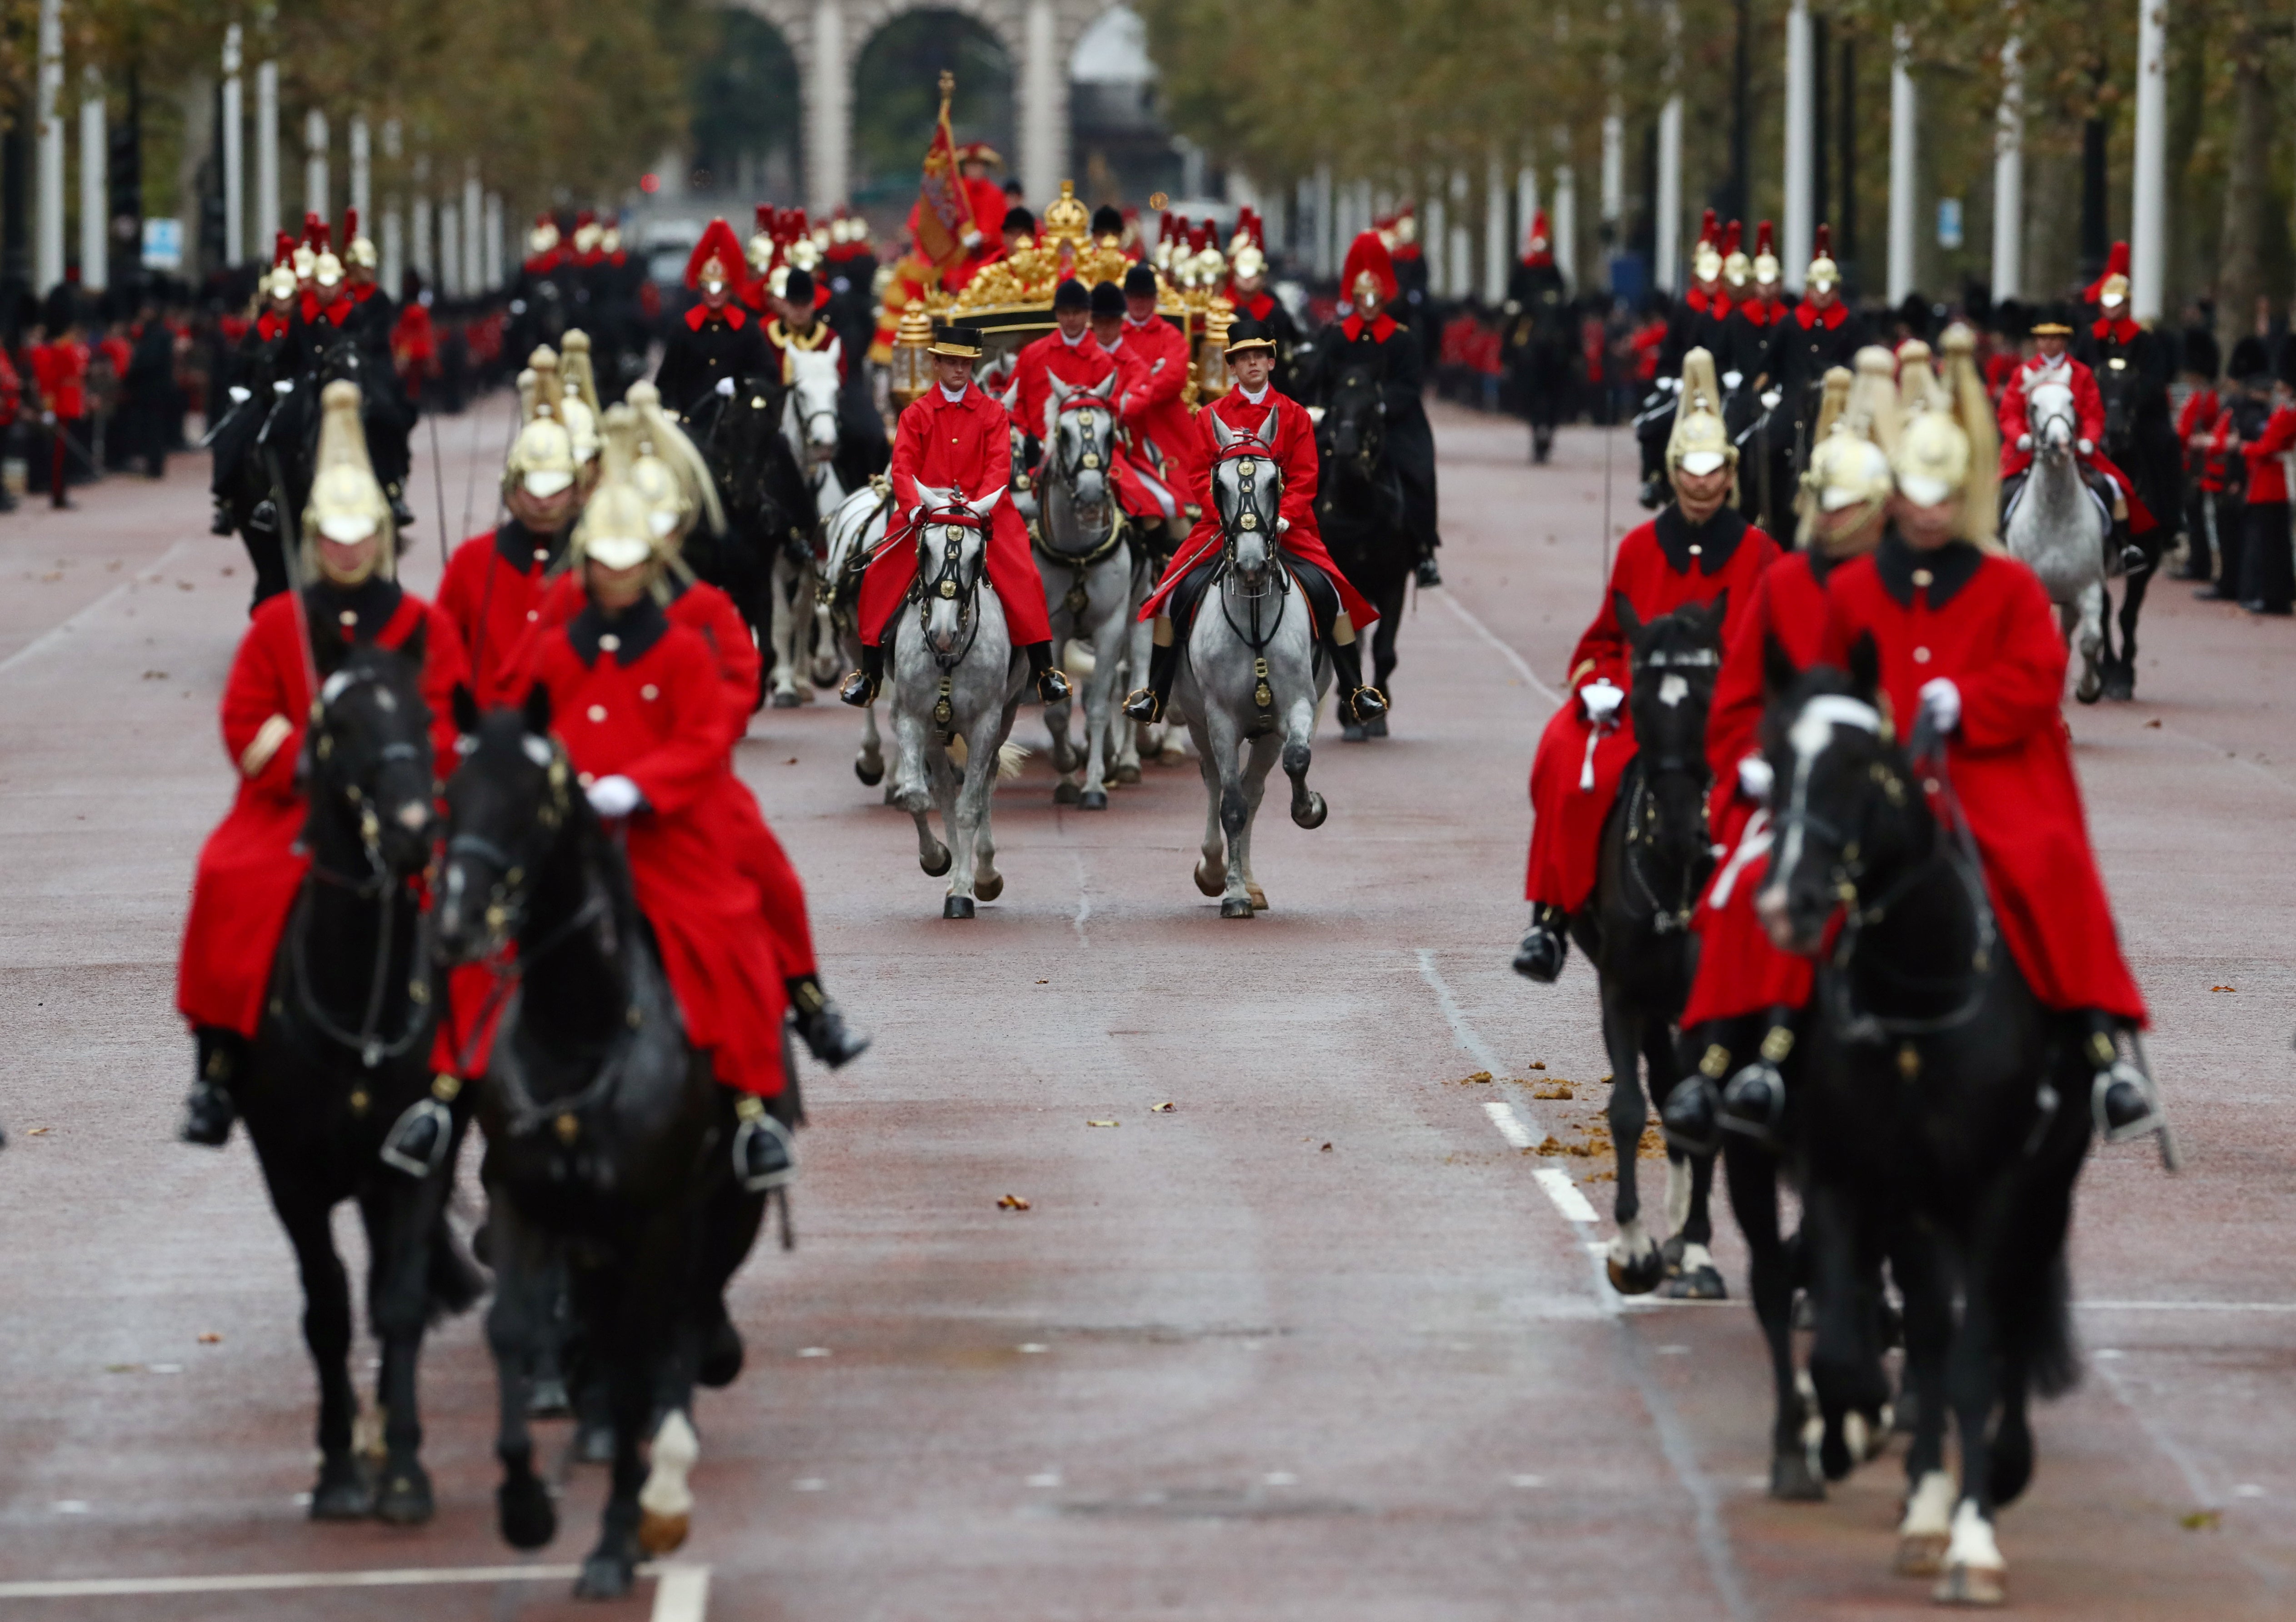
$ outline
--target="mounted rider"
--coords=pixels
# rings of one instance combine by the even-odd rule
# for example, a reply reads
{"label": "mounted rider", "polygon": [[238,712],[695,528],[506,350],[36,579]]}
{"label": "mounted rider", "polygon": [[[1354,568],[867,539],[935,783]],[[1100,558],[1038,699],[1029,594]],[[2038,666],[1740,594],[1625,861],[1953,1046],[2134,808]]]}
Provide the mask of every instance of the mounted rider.
{"label": "mounted rider", "polygon": [[1344,262],[1341,286],[1350,303],[1349,314],[1319,336],[1315,376],[1307,390],[1309,403],[1322,406],[1349,366],[1364,366],[1380,392],[1386,411],[1383,424],[1389,457],[1400,480],[1404,500],[1404,526],[1417,555],[1417,579],[1423,588],[1442,584],[1434,553],[1439,546],[1435,450],[1423,396],[1422,348],[1410,330],[1391,313],[1399,291],[1397,269],[1381,233],[1369,230],[1357,235]]}
{"label": "mounted rider", "polygon": [[1746,520],[1731,501],[1737,455],[1721,419],[1721,392],[1712,356],[1701,348],[1684,358],[1681,402],[1665,457],[1677,500],[1622,539],[1601,608],[1572,654],[1564,702],[1549,720],[1535,755],[1529,783],[1534,818],[1526,883],[1532,920],[1513,963],[1517,971],[1542,984],[1554,981],[1567,957],[1569,917],[1585,904],[1595,883],[1602,832],[1636,749],[1631,714],[1626,705],[1630,651],[1618,613],[1622,599],[1645,624],[1687,604],[1726,599],[1725,647],[1754,598],[1757,582],[1779,554],[1775,541]]}
{"label": "mounted rider", "polygon": [[1552,251],[1547,214],[1541,209],[1534,213],[1521,258],[1511,273],[1503,313],[1509,324],[1505,345],[1518,407],[1532,427],[1534,459],[1543,464],[1547,459],[1555,430],[1570,404],[1574,325],[1569,290]]}
{"label": "mounted rider", "polygon": [[[1049,440],[1054,413],[1052,382],[1057,381],[1069,393],[1095,389],[1111,376],[1119,380],[1108,391],[1106,410],[1120,420],[1119,401],[1130,373],[1098,340],[1093,331],[1092,297],[1080,281],[1069,277],[1055,289],[1053,303],[1055,329],[1021,348],[1016,357],[1013,377],[1000,400],[1028,440],[1031,477],[1041,479],[1041,450]],[[1111,445],[1111,466],[1105,471],[1125,512],[1153,517],[1160,513],[1160,498],[1169,496],[1161,483],[1144,477],[1119,441]],[[1091,402],[1073,400],[1076,408],[1086,408]]]}
{"label": "mounted rider", "polygon": [[[1297,398],[1299,391],[1294,358],[1303,339],[1289,309],[1267,287],[1269,264],[1266,254],[1263,222],[1255,209],[1240,209],[1237,228],[1230,242],[1230,277],[1226,295],[1239,317],[1259,321],[1268,330],[1276,343],[1275,381],[1280,390]],[[1193,490],[1193,479],[1183,476],[1178,487]],[[1128,299],[1134,279],[1127,273]],[[1193,434],[1187,436],[1192,447],[1194,442]]]}
{"label": "mounted rider", "polygon": [[239,779],[233,807],[201,848],[179,963],[176,1004],[194,1031],[198,1068],[180,1135],[188,1142],[217,1147],[226,1142],[236,1110],[230,1092],[263,1019],[278,948],[311,859],[299,844],[307,815],[302,755],[319,693],[315,677],[322,642],[338,648],[371,644],[417,656],[439,759],[453,758],[452,692],[466,673],[461,643],[451,619],[398,586],[390,503],[366,456],[357,385],[339,381],[325,389],[312,487],[301,525],[299,590],[275,595],[257,607],[233,662],[220,707],[224,744]]}
{"label": "mounted rider", "polygon": [[[2115,242],[2105,272],[2090,290],[2099,314],[2075,338],[2072,353],[2098,381],[2101,400],[2107,384],[2129,390],[2128,472],[2146,510],[2156,519],[2173,522],[2183,511],[2182,462],[2169,397],[2172,364],[2169,343],[2129,316],[2128,243]],[[2104,426],[2112,430],[2110,411]]]}
{"label": "mounted rider", "polygon": [[[275,383],[292,381],[288,363],[298,282],[292,265],[294,240],[283,231],[277,233],[274,266],[258,280],[258,310],[234,349],[226,386],[232,408],[211,430],[213,512],[209,533],[227,536],[242,525],[237,493],[247,458],[254,453],[257,438],[277,396]],[[249,548],[256,572],[254,604],[286,588],[285,577],[277,561],[278,532],[275,513],[267,496],[245,519]]]}
{"label": "mounted rider", "polygon": [[1872,341],[1866,321],[1852,311],[1841,295],[1841,272],[1831,254],[1830,226],[1819,224],[1800,301],[1769,325],[1769,342],[1755,381],[1758,389],[1780,392],[1779,409],[1791,425],[1790,434],[1773,434],[1790,442],[1797,466],[1804,466],[1813,452],[1825,375],[1833,369],[1853,369],[1859,352]]}
{"label": "mounted rider", "polygon": [[[1136,262],[1128,268],[1120,291],[1113,283],[1100,283],[1093,291],[1092,323],[1095,341],[1119,365],[1121,374],[1117,406],[1127,462],[1134,474],[1135,490],[1123,492],[1125,510],[1151,527],[1186,519],[1187,493],[1195,488],[1194,463],[1199,446],[1192,414],[1182,399],[1191,369],[1188,340],[1181,330],[1158,314],[1159,282],[1152,266]],[[1152,545],[1159,555],[1170,542],[1159,537]]]}
{"label": "mounted rider", "polygon": [[2030,330],[2037,352],[2015,370],[1999,400],[1997,420],[2000,439],[2000,521],[2005,525],[2021,492],[2034,456],[2026,414],[2030,390],[2044,383],[2059,383],[2070,389],[2079,425],[2075,453],[2086,481],[2111,517],[2107,560],[2125,559],[2131,536],[2151,531],[2156,521],[2128,478],[2104,453],[2105,414],[2102,397],[2091,369],[2068,352],[2073,329],[2053,315],[2035,321]]}
{"label": "mounted rider", "polygon": [[904,410],[897,425],[890,479],[898,518],[866,568],[857,607],[864,661],[840,685],[840,699],[859,709],[873,703],[883,676],[885,636],[912,594],[917,573],[916,527],[927,518],[921,484],[952,491],[963,501],[997,497],[986,520],[933,513],[932,522],[988,527],[984,563],[1007,624],[1011,643],[1025,652],[1036,694],[1049,705],[1071,695],[1068,679],[1054,664],[1048,611],[1022,520],[1012,502],[1011,417],[977,386],[972,371],[982,352],[977,334],[964,326],[937,324],[929,351],[935,360],[935,385]]}
{"label": "mounted rider", "polygon": [[2056,1012],[2095,1075],[2090,1104],[2113,1142],[2158,1130],[2161,1124],[2149,1081],[2116,1051],[2116,1033],[2144,1023],[2145,1005],[2120,950],[2111,907],[2093,856],[2062,709],[2068,650],[2039,579],[1992,542],[1995,514],[1971,476],[1987,424],[1982,389],[1972,370],[1945,400],[1913,413],[1891,459],[1898,486],[1891,528],[1874,554],[1841,567],[1829,582],[1824,662],[1846,667],[1853,644],[1869,635],[1879,656],[1882,698],[1909,733],[1920,724],[1944,741],[1952,792],[1976,846],[2000,935],[2038,1002]]}
{"label": "mounted rider", "polygon": [[742,251],[730,226],[720,217],[712,219],[690,256],[685,276],[685,286],[699,291],[699,300],[673,328],[654,380],[665,408],[687,422],[712,391],[730,398],[740,378],[775,376],[779,370],[758,326],[736,300]]}
{"label": "mounted rider", "polygon": [[[1128,717],[1145,725],[1162,719],[1197,606],[1217,579],[1226,540],[1210,488],[1213,464],[1242,458],[1247,485],[1257,460],[1273,462],[1283,483],[1276,527],[1283,559],[1314,611],[1316,632],[1332,661],[1341,714],[1361,724],[1385,713],[1389,706],[1380,692],[1363,684],[1358,634],[1376,620],[1378,612],[1346,579],[1322,542],[1314,508],[1320,464],[1313,422],[1305,407],[1272,388],[1275,339],[1261,324],[1246,319],[1230,327],[1225,354],[1234,379],[1234,388],[1197,414],[1201,455],[1195,499],[1201,515],[1138,615],[1154,625],[1148,684],[1128,696],[1123,708]],[[1226,431],[1230,441],[1224,449],[1215,423]]]}
{"label": "mounted rider", "polygon": [[773,374],[786,385],[791,379],[787,356],[792,350],[804,353],[825,352],[835,360],[840,382],[847,375],[846,354],[840,336],[820,315],[830,300],[827,290],[819,286],[811,272],[803,266],[790,266],[772,299],[778,304],[778,311],[764,326],[764,339],[774,357]]}

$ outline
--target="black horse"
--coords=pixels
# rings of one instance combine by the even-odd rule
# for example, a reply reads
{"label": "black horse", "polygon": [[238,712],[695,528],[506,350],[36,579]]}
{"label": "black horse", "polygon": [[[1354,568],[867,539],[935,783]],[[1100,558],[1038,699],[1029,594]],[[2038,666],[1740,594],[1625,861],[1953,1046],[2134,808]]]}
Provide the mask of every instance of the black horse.
{"label": "black horse", "polygon": [[[232,1090],[263,1169],[270,1197],[296,1253],[306,1297],[305,1336],[318,1372],[320,1470],[309,1509],[314,1519],[425,1522],[432,1512],[432,1491],[421,1462],[415,1367],[427,1323],[439,1313],[463,1311],[477,1299],[480,1283],[450,1236],[444,1216],[456,1140],[468,1104],[431,1100],[429,1060],[438,1004],[414,882],[430,860],[434,788],[429,714],[417,684],[422,651],[421,633],[398,651],[317,638],[321,693],[305,749],[310,807],[301,841],[312,858],[273,965],[265,1015]],[[332,1208],[357,1200],[371,1248],[368,1316],[383,1351],[377,1390],[385,1454],[380,1483],[353,1448],[357,1399],[347,1362],[353,1335],[348,1283],[330,1231]],[[430,1165],[385,1165],[385,1135],[409,1109],[447,1111]]]}
{"label": "black horse", "polygon": [[255,576],[250,609],[290,587],[272,475],[260,448],[266,425],[283,401],[276,384],[287,380],[283,340],[250,349],[248,363],[231,391],[230,402],[205,438],[216,465],[210,489],[217,507],[218,523],[240,534]]}
{"label": "black horse", "polygon": [[2103,649],[2099,666],[2103,697],[2125,700],[2133,699],[2136,678],[2136,625],[2152,581],[2159,570],[2177,514],[2182,511],[2180,451],[2169,430],[2165,446],[2161,444],[2163,425],[2152,422],[2144,399],[2150,384],[2144,373],[2117,360],[2096,367],[2095,374],[2105,410],[2104,452],[2136,483],[2137,492],[2161,522],[2142,536],[2130,536],[2120,566],[2126,569],[2119,615],[2120,647],[2113,646],[2111,588],[2108,583]]}
{"label": "black horse", "polygon": [[[1770,680],[1784,695],[1766,720],[1766,750],[1777,785],[1776,840],[1759,905],[1772,937],[1794,950],[1817,952],[1838,913],[1841,924],[1819,971],[1796,1089],[1809,1279],[1817,1320],[1809,1367],[1829,1435],[1885,1401],[1874,1295],[1884,1259],[1904,1295],[1908,1382],[1916,1399],[1907,1517],[1900,1530],[1900,1570],[1944,1570],[1939,1598],[1997,1602],[2004,1574],[1990,1523],[2029,1482],[2034,1462],[2028,1397],[2061,1393],[2078,1380],[2065,1250],[2074,1187],[2091,1135],[2091,1067],[2064,1020],[2040,1006],[1997,933],[1979,858],[1952,799],[1942,746],[1919,726],[1910,751],[1895,744],[1877,705],[1877,654],[1866,636],[1852,650],[1850,670],[1773,668]],[[1942,1462],[1947,1410],[1957,1425],[1962,1480],[1956,1492]],[[1923,779],[1939,785],[1944,816],[1933,811]]]}
{"label": "black horse", "polygon": [[[697,530],[686,543],[685,557],[698,577],[727,593],[770,660],[775,602],[771,581],[775,554],[787,550],[800,564],[810,562],[819,518],[809,487],[781,433],[784,390],[762,378],[742,378],[730,396],[710,393],[695,410],[691,431],[716,483],[727,517],[722,534]],[[799,603],[782,610],[811,613],[811,603]]]}
{"label": "black horse", "polygon": [[1662,1251],[1640,1220],[1636,1162],[1648,1116],[1642,1072],[1647,1063],[1649,1096],[1663,1099],[1679,1078],[1676,1029],[1695,965],[1687,922],[1713,864],[1707,824],[1706,723],[1718,668],[1727,594],[1706,604],[1687,604],[1645,625],[1621,594],[1614,607],[1633,649],[1628,708],[1637,744],[1602,835],[1595,888],[1569,922],[1570,934],[1599,973],[1604,1044],[1613,1076],[1607,1113],[1616,1159],[1615,1235],[1607,1265],[1610,1280],[1623,1294],[1648,1293],[1674,1268],[1669,1293],[1709,1299],[1723,1295],[1722,1282],[1708,1254],[1712,1159],[1669,1148],[1669,1217],[1677,1228]]}
{"label": "black horse", "polygon": [[[1329,551],[1349,580],[1379,611],[1372,639],[1371,684],[1392,704],[1390,683],[1397,660],[1395,647],[1406,593],[1416,560],[1413,540],[1405,526],[1402,480],[1388,452],[1380,381],[1366,366],[1345,365],[1330,387],[1316,437],[1321,468],[1316,503],[1317,525]],[[1388,722],[1384,714],[1361,725],[1343,718],[1342,735],[1350,740],[1387,736]]]}
{"label": "black horse", "polygon": [[499,1016],[479,1115],[488,1138],[488,1248],[497,1287],[488,1325],[500,1391],[498,1520],[504,1537],[517,1548],[541,1547],[555,1535],[555,1509],[534,1463],[529,1422],[535,1370],[558,1349],[562,1295],[570,1307],[570,1384],[603,1382],[613,1435],[611,1492],[576,1592],[594,1598],[626,1593],[640,1558],[678,1546],[692,1501],[684,1479],[698,1451],[689,1415],[693,1384],[728,1384],[741,1369],[742,1345],[725,1313],[721,1293],[758,1233],[767,1199],[739,1186],[728,1149],[737,1123],[705,1056],[689,1047],[652,934],[638,913],[624,855],[586,804],[562,750],[550,735],[548,692],[537,685],[521,709],[480,713],[466,690],[455,700],[469,749],[447,790],[450,816],[436,937],[447,962],[502,964]]}

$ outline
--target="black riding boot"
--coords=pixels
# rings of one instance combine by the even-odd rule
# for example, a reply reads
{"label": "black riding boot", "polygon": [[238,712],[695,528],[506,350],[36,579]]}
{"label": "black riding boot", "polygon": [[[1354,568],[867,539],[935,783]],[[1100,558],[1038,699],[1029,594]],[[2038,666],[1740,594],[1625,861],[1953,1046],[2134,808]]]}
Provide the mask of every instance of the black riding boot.
{"label": "black riding boot", "polygon": [[1384,696],[1376,688],[1365,686],[1362,678],[1360,643],[1352,640],[1343,643],[1335,641],[1327,643],[1340,698],[1339,704],[1341,716],[1360,725],[1387,713],[1389,707]]}
{"label": "black riding boot", "polygon": [[873,704],[877,696],[883,672],[883,651],[881,645],[864,645],[860,668],[847,676],[840,688],[840,700],[849,706],[865,709]]}
{"label": "black riding boot", "polygon": [[2126,1142],[2161,1131],[2164,1126],[2156,1093],[2149,1078],[2133,1062],[2120,1055],[2116,1038],[2120,1022],[2099,1012],[2087,1011],[2077,1016],[2083,1028],[2083,1053],[2093,1072],[2091,1106],[2100,1135],[2109,1143]]}
{"label": "black riding boot", "polygon": [[833,1069],[859,1056],[869,1046],[869,1039],[849,1028],[838,1006],[823,990],[816,974],[788,978],[785,983],[791,1012],[791,1024],[817,1061]]}
{"label": "black riding boot", "polygon": [[1415,568],[1416,585],[1423,590],[1441,587],[1443,582],[1432,547],[1431,548],[1419,559]]}
{"label": "black riding boot", "polygon": [[196,1078],[185,1102],[185,1113],[177,1135],[185,1143],[219,1148],[227,1142],[237,1111],[229,1089],[245,1060],[249,1043],[238,1033],[219,1028],[201,1027],[195,1029]]}
{"label": "black riding boot", "polygon": [[218,496],[214,502],[210,525],[210,534],[217,536],[231,536],[237,527],[235,516],[228,501]]}
{"label": "black riding boot", "polygon": [[1662,1102],[1660,1111],[1660,1131],[1669,1145],[1686,1153],[1702,1156],[1713,1155],[1721,1144],[1719,1079],[1728,1072],[1737,1021],[1726,1020],[1705,1022],[1682,1033],[1678,1052],[1684,1059],[1696,1058],[1685,1066],[1686,1073]]}
{"label": "black riding boot", "polygon": [[1794,1011],[1781,1006],[1772,1010],[1755,1058],[1732,1076],[1722,1094],[1721,1126],[1773,1149],[1781,1146],[1787,1093],[1780,1068],[1792,1053],[1795,1039],[1793,1027]]}
{"label": "black riding boot", "polygon": [[1568,953],[1567,916],[1562,908],[1546,903],[1533,903],[1531,925],[1520,945],[1512,964],[1515,971],[1538,983],[1552,984],[1557,979]]}
{"label": "black riding boot", "polygon": [[787,1184],[796,1176],[792,1136],[789,1129],[771,1114],[764,1100],[745,1093],[737,1099],[734,1110],[737,1123],[731,1151],[736,1176],[748,1192],[761,1192]]}
{"label": "black riding boot", "polygon": [[1026,645],[1024,651],[1027,656],[1032,684],[1040,702],[1048,705],[1065,701],[1071,697],[1071,689],[1065,674],[1054,667],[1052,643],[1048,640]]}
{"label": "black riding boot", "polygon": [[1122,706],[1124,713],[1134,721],[1144,725],[1159,722],[1163,716],[1182,651],[1177,635],[1168,635],[1168,621],[1159,620],[1158,630],[1168,635],[1168,639],[1159,641],[1152,645],[1146,684],[1129,694]]}

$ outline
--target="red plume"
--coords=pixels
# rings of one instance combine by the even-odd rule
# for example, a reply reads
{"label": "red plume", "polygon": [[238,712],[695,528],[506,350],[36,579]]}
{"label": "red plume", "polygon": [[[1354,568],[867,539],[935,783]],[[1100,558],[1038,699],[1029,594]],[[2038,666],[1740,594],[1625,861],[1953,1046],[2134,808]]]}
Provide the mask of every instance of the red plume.
{"label": "red plume", "polygon": [[2114,274],[2127,275],[2129,270],[2130,259],[2130,244],[2126,241],[2118,241],[2112,245],[2104,273],[2108,276]]}
{"label": "red plume", "polygon": [[1757,232],[1757,255],[1774,255],[1773,226],[1771,220],[1764,219],[1759,223]]}
{"label": "red plume", "polygon": [[1701,232],[1698,240],[1700,245],[1712,245],[1716,242],[1718,232],[1717,210],[1710,207],[1704,210]]}
{"label": "red plume", "polygon": [[745,263],[742,249],[727,222],[721,217],[713,218],[691,253],[684,281],[689,288],[700,288],[703,266],[713,257],[718,260],[726,280],[739,291],[743,281]]}
{"label": "red plume", "polygon": [[1742,223],[1734,218],[1728,225],[1722,250],[1726,258],[1739,251],[1742,244]]}
{"label": "red plume", "polygon": [[301,245],[316,249],[324,227],[319,217],[316,212],[306,211]]}
{"label": "red plume", "polygon": [[1359,233],[1349,250],[1342,271],[1341,281],[1342,294],[1351,298],[1354,286],[1360,274],[1369,272],[1381,285],[1382,302],[1391,302],[1397,296],[1398,285],[1390,254],[1376,230]]}
{"label": "red plume", "polygon": [[1814,258],[1832,258],[1830,224],[1821,223],[1816,226],[1815,237]]}
{"label": "red plume", "polygon": [[274,267],[286,266],[291,264],[294,249],[297,245],[295,238],[283,229],[275,232],[275,241]]}

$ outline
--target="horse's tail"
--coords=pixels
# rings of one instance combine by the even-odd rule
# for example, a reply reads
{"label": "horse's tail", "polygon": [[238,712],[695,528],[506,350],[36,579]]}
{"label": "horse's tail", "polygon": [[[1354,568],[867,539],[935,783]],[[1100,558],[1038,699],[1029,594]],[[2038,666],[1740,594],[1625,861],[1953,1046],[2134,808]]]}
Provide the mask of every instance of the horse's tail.
{"label": "horse's tail", "polygon": [[2070,1281],[2062,1229],[2054,1250],[2047,1264],[2040,1287],[2002,1302],[2004,1346],[2022,1360],[2032,1392],[2044,1398],[2060,1396],[2077,1386],[2083,1372],[2070,1307]]}
{"label": "horse's tail", "polygon": [[428,1319],[433,1326],[445,1319],[469,1311],[484,1295],[487,1279],[462,1246],[442,1207],[433,1224],[428,1242]]}

